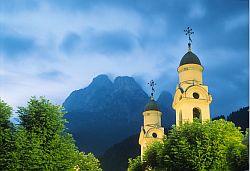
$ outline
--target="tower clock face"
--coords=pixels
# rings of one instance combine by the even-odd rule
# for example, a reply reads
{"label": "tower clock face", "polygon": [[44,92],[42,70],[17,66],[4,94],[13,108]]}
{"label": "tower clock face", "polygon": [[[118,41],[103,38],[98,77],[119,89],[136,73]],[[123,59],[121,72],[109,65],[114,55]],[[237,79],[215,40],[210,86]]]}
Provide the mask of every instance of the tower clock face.
{"label": "tower clock face", "polygon": [[195,92],[194,91],[193,96],[195,99],[199,99],[199,94]]}
{"label": "tower clock face", "polygon": [[152,136],[155,138],[157,138],[157,134],[156,133],[152,133]]}

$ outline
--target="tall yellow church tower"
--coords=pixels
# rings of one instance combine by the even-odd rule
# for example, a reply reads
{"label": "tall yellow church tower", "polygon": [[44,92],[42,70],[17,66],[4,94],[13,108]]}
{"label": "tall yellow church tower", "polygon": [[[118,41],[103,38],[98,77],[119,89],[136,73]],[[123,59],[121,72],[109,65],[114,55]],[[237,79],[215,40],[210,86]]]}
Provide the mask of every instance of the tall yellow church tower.
{"label": "tall yellow church tower", "polygon": [[177,126],[185,122],[192,122],[193,118],[197,118],[202,122],[210,119],[210,111],[209,106],[212,101],[212,97],[208,91],[208,86],[203,84],[202,75],[204,68],[201,64],[199,59],[191,50],[191,43],[192,41],[189,35],[193,34],[192,30],[189,26],[186,31],[184,30],[189,37],[188,51],[183,57],[180,62],[180,64],[177,70],[179,75],[179,83],[176,87],[176,90],[172,106],[176,111],[176,124]]}
{"label": "tall yellow church tower", "polygon": [[144,118],[144,124],[141,128],[141,130],[139,138],[139,143],[141,146],[141,158],[142,158],[144,153],[148,146],[149,145],[156,141],[158,141],[162,142],[164,135],[164,129],[161,125],[161,117],[162,113],[160,111],[156,102],[153,97],[154,87],[155,84],[153,80],[150,83],[151,88],[152,86],[152,91],[151,96],[149,101],[145,107],[143,114]]}

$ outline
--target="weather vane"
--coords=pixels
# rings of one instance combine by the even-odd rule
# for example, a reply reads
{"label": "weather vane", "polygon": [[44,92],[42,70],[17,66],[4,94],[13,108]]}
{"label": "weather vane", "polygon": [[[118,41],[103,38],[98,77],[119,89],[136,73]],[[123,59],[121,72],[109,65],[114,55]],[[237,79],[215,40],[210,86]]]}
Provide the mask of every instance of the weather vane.
{"label": "weather vane", "polygon": [[189,41],[188,46],[190,52],[191,50],[191,44],[192,40],[190,36],[195,33],[191,30],[193,29],[189,27],[186,27],[188,28],[183,31],[186,32],[185,35],[188,35],[189,39]]}
{"label": "weather vane", "polygon": [[148,83],[150,86],[152,91],[151,94],[151,98],[153,98],[153,95],[155,91],[154,86],[157,84],[152,80]]}

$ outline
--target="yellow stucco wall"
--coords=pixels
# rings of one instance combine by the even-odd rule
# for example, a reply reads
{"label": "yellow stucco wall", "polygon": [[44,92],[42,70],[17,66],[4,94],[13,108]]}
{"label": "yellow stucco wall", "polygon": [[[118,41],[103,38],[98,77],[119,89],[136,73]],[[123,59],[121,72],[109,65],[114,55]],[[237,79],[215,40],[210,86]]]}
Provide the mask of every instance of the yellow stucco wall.
{"label": "yellow stucco wall", "polygon": [[143,111],[144,121],[144,128],[147,132],[151,127],[152,129],[152,126],[159,127],[161,126],[161,117],[162,113],[158,111],[145,111],[144,113]]}
{"label": "yellow stucco wall", "polygon": [[[193,120],[193,112],[194,108],[197,108],[200,112],[200,117],[199,119],[203,122],[209,120],[210,120],[210,111],[209,106],[212,101],[212,97],[209,93],[208,90],[208,86],[204,85],[203,84],[202,76],[203,68],[201,65],[195,64],[187,64],[180,66],[177,70],[179,74],[179,83],[176,87],[176,92],[174,98],[173,104],[172,105],[173,107],[176,111],[176,123],[177,127],[180,123],[188,122],[192,122]],[[195,99],[193,95],[195,93],[199,94],[199,98]]]}
{"label": "yellow stucco wall", "polygon": [[[158,111],[152,110],[148,111],[143,112],[144,120],[144,124],[141,128],[140,136],[139,139],[139,143],[141,146],[141,158],[143,158],[143,155],[145,151],[149,145],[156,141],[162,142],[164,135],[164,129],[165,128],[161,127],[161,117],[162,113]],[[153,137],[153,134],[157,135],[157,137]]]}
{"label": "yellow stucco wall", "polygon": [[186,64],[181,66],[177,69],[177,70],[179,74],[179,83],[184,83],[186,81],[192,81],[194,80],[200,82],[202,85],[202,75],[203,67],[201,65],[193,64]]}

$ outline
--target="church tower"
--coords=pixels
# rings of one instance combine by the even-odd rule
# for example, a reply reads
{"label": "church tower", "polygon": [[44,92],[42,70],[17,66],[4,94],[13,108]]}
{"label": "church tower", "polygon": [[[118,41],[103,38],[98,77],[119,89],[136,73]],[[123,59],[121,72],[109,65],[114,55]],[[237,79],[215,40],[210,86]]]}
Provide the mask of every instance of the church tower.
{"label": "church tower", "polygon": [[176,124],[177,126],[185,122],[192,122],[194,118],[198,118],[202,122],[207,121],[205,120],[210,120],[210,111],[209,106],[212,101],[212,97],[208,91],[208,86],[203,84],[202,75],[204,68],[201,64],[199,59],[191,50],[191,45],[192,39],[191,41],[190,35],[194,33],[190,27],[188,27],[187,30],[184,30],[189,37],[188,51],[182,58],[180,62],[179,66],[177,70],[179,75],[179,83],[176,87],[176,90],[172,106],[176,112]]}
{"label": "church tower", "polygon": [[141,128],[141,130],[139,138],[139,143],[141,146],[141,158],[142,158],[144,153],[148,146],[149,145],[156,141],[162,142],[164,135],[164,129],[161,125],[161,117],[162,113],[160,112],[157,104],[153,97],[154,87],[155,84],[153,80],[149,83],[152,88],[152,91],[151,96],[149,101],[145,107],[143,114],[144,118],[144,124]]}

